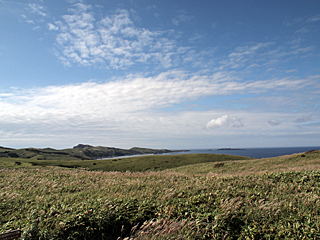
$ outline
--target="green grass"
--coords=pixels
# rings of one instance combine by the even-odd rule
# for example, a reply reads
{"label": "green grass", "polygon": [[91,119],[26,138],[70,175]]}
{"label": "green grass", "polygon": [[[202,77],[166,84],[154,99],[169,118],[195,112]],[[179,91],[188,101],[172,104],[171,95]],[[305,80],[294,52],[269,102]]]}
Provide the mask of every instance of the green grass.
{"label": "green grass", "polygon": [[[48,166],[44,167],[35,166],[21,167],[24,163],[15,169],[0,169],[0,233],[12,229],[22,229],[24,239],[113,239],[129,237],[133,239],[278,239],[320,239],[320,152],[314,152],[301,157],[301,154],[260,160],[228,160],[201,164],[200,155],[189,155],[193,162],[200,161],[199,164],[187,165],[162,171],[124,172],[91,171]],[[7,158],[7,164],[13,164]]]}
{"label": "green grass", "polygon": [[[16,158],[2,158],[4,157],[0,158],[0,169],[7,168],[13,169],[20,168],[30,167],[33,165],[29,162],[33,162],[28,159]],[[16,162],[20,162],[21,164],[22,165],[18,165],[14,163]]]}
{"label": "green grass", "polygon": [[[58,166],[68,168],[84,168],[90,170],[117,171],[131,171],[135,172],[140,171],[158,171],[192,164],[212,162],[221,162],[233,160],[248,159],[253,159],[248,157],[237,156],[221,154],[183,154],[181,155],[152,155],[136,157],[124,158],[97,160],[47,160],[21,159],[0,158],[0,167],[4,167],[9,165],[16,168],[30,166],[30,165],[51,166]],[[15,161],[20,161],[22,163],[20,166],[14,165]]]}
{"label": "green grass", "polygon": [[303,170],[316,170],[320,169],[320,151],[316,151],[306,154],[297,154],[287,155],[271,158],[262,159],[244,160],[231,161],[221,162],[220,167],[215,163],[208,162],[195,165],[191,165],[183,166],[176,168],[172,169],[172,171],[193,174],[205,174],[221,176],[247,175],[252,174],[262,173],[269,172],[290,171]]}
{"label": "green grass", "polygon": [[82,160],[92,160],[102,158],[121,156],[129,155],[152,154],[158,154],[162,153],[175,152],[175,151],[163,149],[153,149],[134,147],[130,149],[124,149],[109,147],[105,147],[101,146],[95,147],[87,145],[80,144],[72,148],[59,150],[49,148],[45,148],[41,149],[37,148],[31,148],[15,149],[0,147],[0,157],[15,158],[23,158],[35,160],[75,160],[73,161]]}

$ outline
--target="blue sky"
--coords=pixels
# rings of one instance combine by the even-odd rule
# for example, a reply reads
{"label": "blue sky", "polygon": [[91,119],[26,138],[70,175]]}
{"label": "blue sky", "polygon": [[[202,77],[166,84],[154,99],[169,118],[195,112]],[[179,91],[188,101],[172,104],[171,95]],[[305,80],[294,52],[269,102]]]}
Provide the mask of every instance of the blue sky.
{"label": "blue sky", "polygon": [[134,146],[175,149],[186,148],[254,147],[311,146],[320,145],[320,2],[291,0],[275,1],[232,0],[228,1],[138,1],[34,0],[0,0],[0,145],[10,147],[44,147],[67,148],[80,143],[127,148]]}

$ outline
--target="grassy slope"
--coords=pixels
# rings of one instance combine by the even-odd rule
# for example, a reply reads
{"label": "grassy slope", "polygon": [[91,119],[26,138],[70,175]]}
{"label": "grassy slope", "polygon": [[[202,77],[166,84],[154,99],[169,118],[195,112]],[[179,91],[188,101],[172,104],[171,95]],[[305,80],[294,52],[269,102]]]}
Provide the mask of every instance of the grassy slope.
{"label": "grassy slope", "polygon": [[247,160],[231,161],[227,161],[220,165],[215,164],[211,163],[203,163],[195,165],[183,166],[179,167],[169,170],[170,171],[186,173],[191,174],[206,174],[220,176],[225,176],[229,175],[233,176],[238,175],[244,175],[261,173],[270,172],[287,171],[308,170],[316,170],[320,169],[320,150],[305,154],[302,153],[298,154],[286,155],[272,158]]}
{"label": "grassy slope", "polygon": [[[60,166],[70,168],[76,167],[85,168],[89,170],[118,171],[130,171],[134,172],[141,171],[158,171],[163,170],[186,173],[193,174],[211,174],[219,176],[224,175],[244,175],[269,171],[313,170],[319,168],[320,151],[315,152],[306,154],[302,157],[303,154],[296,154],[265,159],[254,159],[247,157],[219,154],[192,154],[170,155],[153,155],[137,157],[124,158],[100,160],[49,160],[51,161],[29,159],[7,158],[0,158],[0,168],[14,168],[29,167],[35,163],[41,166]],[[14,163],[19,160],[22,164],[19,166]]]}
{"label": "grassy slope", "polygon": [[88,171],[77,169],[66,169],[53,167],[25,168],[11,170],[5,169],[0,170],[0,200],[1,222],[0,231],[22,228],[25,239],[108,239],[116,239],[120,236],[130,236],[130,229],[136,224],[146,222],[142,228],[131,234],[138,239],[203,239],[320,239],[320,151],[302,156],[299,154],[269,159],[234,161],[225,161],[223,165],[214,163],[202,163],[156,172],[116,172]]}
{"label": "grassy slope", "polygon": [[23,158],[34,160],[90,160],[110,157],[130,155],[149,154],[157,154],[162,153],[173,152],[165,149],[156,149],[140,148],[136,147],[129,149],[124,149],[109,147],[103,147],[101,146],[95,147],[88,145],[84,145],[80,144],[74,148],[58,150],[50,148],[39,149],[35,148],[13,149],[8,148],[0,147],[0,157]]}
{"label": "grassy slope", "polygon": [[[32,165],[31,163],[39,164],[45,166],[49,166],[76,167],[85,168],[91,170],[116,171],[144,171],[163,170],[187,165],[200,163],[213,162],[220,162],[233,160],[248,159],[252,158],[246,157],[229,155],[221,154],[183,154],[181,155],[153,155],[137,157],[124,158],[100,160],[76,160],[78,161],[70,160],[52,160],[48,161],[42,160],[24,159],[20,159],[0,158],[0,167],[11,167],[18,168]],[[14,165],[15,161],[20,161],[22,163],[20,166]]]}

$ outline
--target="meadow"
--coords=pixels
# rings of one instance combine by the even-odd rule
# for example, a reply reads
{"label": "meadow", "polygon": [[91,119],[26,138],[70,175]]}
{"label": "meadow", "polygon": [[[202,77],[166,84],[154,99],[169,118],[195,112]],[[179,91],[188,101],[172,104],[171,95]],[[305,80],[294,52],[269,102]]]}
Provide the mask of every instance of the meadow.
{"label": "meadow", "polygon": [[253,159],[249,157],[236,156],[223,154],[182,154],[180,155],[149,155],[136,157],[95,160],[69,160],[60,157],[58,160],[39,160],[27,158],[0,158],[0,168],[17,168],[37,166],[43,167],[50,166],[58,166],[66,168],[84,168],[88,170],[119,171],[123,172],[128,171],[138,172],[151,171],[157,171],[201,163],[222,162],[233,160]]}
{"label": "meadow", "polygon": [[[178,239],[320,239],[320,151],[266,159],[248,159],[238,158],[226,159],[222,156],[216,156],[214,161],[199,161],[199,159],[212,159],[213,156],[194,155],[189,157],[194,161],[183,165],[170,167],[166,169],[139,169],[127,171],[118,171],[91,169],[85,167],[71,168],[44,165],[33,165],[24,158],[22,165],[15,165],[12,159],[4,158],[0,160],[0,198],[1,220],[0,232],[16,229],[22,229],[22,239]],[[147,156],[130,160],[138,164],[144,158],[160,158],[165,156]],[[158,161],[175,161],[169,157]],[[98,161],[92,160],[90,166],[95,167],[100,166],[92,164]]]}

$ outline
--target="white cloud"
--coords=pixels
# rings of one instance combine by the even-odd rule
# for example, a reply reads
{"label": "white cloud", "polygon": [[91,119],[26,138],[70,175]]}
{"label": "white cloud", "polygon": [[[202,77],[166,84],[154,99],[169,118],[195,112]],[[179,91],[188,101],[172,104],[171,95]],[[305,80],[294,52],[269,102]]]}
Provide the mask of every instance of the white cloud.
{"label": "white cloud", "polygon": [[173,19],[172,18],[172,23],[177,26],[181,24],[183,22],[189,22],[195,19],[194,18],[193,16],[189,16],[185,14],[181,14],[179,15]]}
{"label": "white cloud", "polygon": [[[240,82],[229,74],[221,72],[210,75],[192,74],[178,70],[164,72],[154,77],[129,76],[124,79],[101,83],[89,82],[73,85],[52,86],[41,88],[22,90],[17,89],[10,92],[0,93],[0,125],[5,132],[4,136],[15,135],[11,138],[26,137],[46,138],[50,136],[56,138],[66,135],[73,139],[85,136],[89,138],[95,137],[101,139],[106,136],[121,141],[130,135],[130,139],[134,139],[139,136],[147,141],[153,138],[191,138],[203,134],[218,133],[220,128],[227,134],[231,134],[235,131],[245,134],[252,134],[256,131],[262,132],[262,126],[270,119],[276,119],[284,123],[281,127],[292,131],[295,125],[292,119],[299,119],[302,114],[280,114],[268,113],[269,105],[257,109],[258,114],[233,109],[221,111],[215,110],[200,111],[194,112],[185,108],[175,111],[166,110],[166,108],[174,107],[198,99],[208,96],[235,95],[246,93],[267,94],[271,89],[274,97],[277,92],[286,90],[292,94],[301,94],[300,90],[310,85],[317,90],[317,77],[311,77],[307,79],[280,79],[255,82],[250,81]],[[282,101],[284,106],[279,106],[281,110],[287,111],[296,105],[297,95],[292,95],[290,102]],[[204,127],[217,129],[214,131],[203,131]],[[256,102],[257,98],[249,98],[249,102]],[[275,125],[279,122],[270,121],[269,124]],[[271,104],[270,98],[263,102]],[[213,116],[221,116],[208,121]],[[301,103],[308,100],[302,98]],[[312,92],[307,93],[312,98]]]}
{"label": "white cloud", "polygon": [[73,7],[68,9],[68,11],[77,13],[84,12],[90,9],[91,9],[91,5],[87,5],[80,2],[75,4],[74,3]]}
{"label": "white cloud", "polygon": [[288,19],[284,21],[283,20],[283,25],[288,26],[286,27],[290,27],[298,24],[302,22],[303,20],[304,22],[303,18],[294,18],[292,19]]}
{"label": "white cloud", "polygon": [[[95,66],[99,68],[106,68],[126,70],[132,70],[136,65],[140,68],[143,64],[143,71],[149,71],[178,68],[185,69],[203,69],[209,71],[221,70],[237,72],[239,76],[243,76],[249,72],[258,75],[259,71],[272,73],[282,64],[286,64],[291,60],[314,55],[315,46],[303,45],[304,36],[298,35],[290,43],[280,44],[274,41],[243,44],[232,51],[226,52],[220,55],[222,51],[219,47],[195,48],[185,45],[186,40],[182,38],[181,33],[174,30],[152,30],[137,26],[134,15],[131,10],[119,9],[113,12],[101,12],[96,5],[85,4],[81,1],[73,1],[73,5],[68,9],[69,14],[60,17],[56,16],[45,27],[50,30],[56,35],[55,53],[59,61],[66,66],[71,67],[75,65],[80,66]],[[184,22],[194,21],[194,17],[188,15],[182,11],[176,18],[172,20],[174,24],[178,25]],[[205,37],[195,33],[187,37],[191,46],[197,41]],[[45,13],[45,7],[33,3],[31,12],[39,16],[36,9]],[[33,22],[38,23],[35,17]],[[305,23],[306,18],[302,21]]]}
{"label": "white cloud", "polygon": [[220,117],[215,119],[210,120],[206,125],[206,127],[207,129],[212,128],[218,128],[228,124],[228,120],[229,116],[228,115],[224,115]]}
{"label": "white cloud", "polygon": [[[20,92],[4,93],[1,106],[6,108],[2,111],[2,117],[12,116],[30,113],[29,118],[37,118],[37,116],[45,116],[46,113],[61,116],[78,116],[85,112],[85,115],[106,117],[110,114],[120,114],[144,110],[159,109],[186,101],[197,99],[204,96],[219,95],[226,95],[248,93],[262,93],[271,90],[275,92],[285,90],[297,91],[307,85],[311,85],[313,81],[287,79],[273,80],[253,82],[249,81],[245,82],[239,82],[232,79],[232,76],[222,72],[214,74],[210,76],[195,74],[191,74],[181,71],[168,71],[153,77],[132,77],[114,82],[98,83],[90,82],[77,85],[54,86],[38,89],[31,89],[25,92]],[[242,126],[241,119],[229,117],[229,121],[236,126]]]}
{"label": "white cloud", "polygon": [[320,21],[320,14],[316,15],[312,17],[307,19],[306,22],[315,22]]}
{"label": "white cloud", "polygon": [[[172,35],[172,31],[153,31],[143,28],[137,28],[131,19],[129,11],[125,10],[117,10],[115,14],[106,16],[100,19],[96,19],[93,13],[90,12],[91,6],[79,3],[71,9],[72,15],[63,15],[64,23],[60,21],[55,24],[60,28],[56,40],[60,49],[56,51],[58,57],[63,64],[70,66],[70,64],[75,63],[86,66],[93,65],[99,62],[99,65],[103,64],[107,67],[118,69],[123,69],[138,63],[143,63],[147,64],[154,63],[160,63],[163,67],[168,68],[173,65],[172,57],[176,54],[177,47],[175,40],[168,38]],[[55,29],[50,25],[50,29]]]}
{"label": "white cloud", "polygon": [[223,67],[229,67],[233,69],[239,68],[244,66],[252,61],[256,64],[257,64],[257,54],[264,49],[268,48],[276,43],[272,42],[267,42],[265,43],[259,43],[252,46],[245,46],[237,47],[234,52],[233,52],[229,54],[227,59],[220,62]]}
{"label": "white cloud", "polygon": [[32,20],[26,20],[27,23],[31,24],[35,24],[36,23]]}
{"label": "white cloud", "polygon": [[[317,123],[320,91],[319,85],[320,75],[302,78],[281,76],[302,74],[301,68],[294,63],[295,69],[280,64],[312,54],[316,55],[315,46],[308,46],[303,34],[295,35],[282,45],[275,42],[263,42],[244,44],[229,51],[219,47],[195,47],[182,45],[188,41],[193,42],[204,37],[199,34],[194,34],[178,43],[182,38],[176,30],[154,30],[138,27],[131,11],[122,9],[112,12],[102,11],[96,12],[98,6],[85,4],[81,1],[68,0],[73,4],[68,10],[68,15],[52,17],[50,23],[43,21],[41,27],[47,29],[56,36],[55,54],[64,66],[96,66],[117,69],[131,68],[127,72],[142,71],[132,66],[144,65],[146,71],[151,70],[143,76],[133,75],[103,83],[87,82],[83,83],[24,90],[13,90],[9,93],[0,93],[0,123],[2,136],[42,140],[48,137],[58,138],[71,136],[103,139],[109,137],[116,141],[129,141],[141,137],[145,143],[152,139],[163,139],[164,143],[174,138],[191,142],[197,137],[233,136],[237,133],[245,135],[278,135],[295,131],[301,125],[310,132],[320,130],[318,125],[310,130],[309,125],[296,123]],[[29,9],[35,19],[26,21],[34,25],[48,15],[45,8],[39,4],[31,4]],[[182,14],[171,21],[177,26],[195,18]],[[312,23],[306,28],[300,23],[300,32],[312,34]],[[309,20],[309,22],[317,22],[317,15]],[[277,75],[273,69],[279,69],[282,75]],[[188,69],[190,72],[178,70],[167,69]],[[166,70],[160,74],[156,75],[162,68]],[[295,24],[307,21],[295,20]],[[309,112],[315,112],[311,119]],[[195,69],[200,70],[196,73],[191,73]],[[246,75],[250,70],[253,75]],[[221,94],[227,96],[220,99]],[[197,103],[189,103],[196,99]],[[208,101],[208,96],[214,96]],[[198,104],[201,108],[193,107]]]}
{"label": "white cloud", "polygon": [[[288,103],[279,112],[270,112],[268,105],[255,109],[213,109],[193,111],[188,102],[208,96],[230,95],[250,92],[267,93],[271,88],[274,96],[278,90],[288,89],[292,92],[299,93],[304,84],[302,80],[270,80],[256,84],[252,82],[239,82],[226,73],[221,72],[210,76],[198,74],[191,74],[181,71],[168,71],[152,77],[128,76],[125,79],[102,83],[88,82],[76,84],[29,89],[14,89],[9,92],[0,93],[0,114],[1,138],[3,143],[15,141],[23,142],[27,145],[35,142],[43,144],[50,141],[59,143],[63,147],[84,142],[94,144],[122,147],[131,147],[133,142],[137,145],[155,147],[175,147],[174,143],[178,142],[192,147],[196,138],[200,142],[217,140],[215,144],[220,144],[220,139],[227,139],[236,134],[243,136],[277,136],[291,132],[308,134],[311,127],[298,128],[296,122],[308,120],[300,113],[288,113]],[[266,126],[267,121],[273,126],[282,125],[271,129]],[[312,131],[320,131],[320,126],[312,126]],[[319,114],[315,114],[314,119],[320,119]],[[250,98],[250,102],[255,102],[256,98]],[[293,103],[297,99],[290,99]],[[266,103],[270,102],[269,98]]]}
{"label": "white cloud", "polygon": [[66,0],[68,3],[73,4],[77,2],[84,2],[81,0]]}
{"label": "white cloud", "polygon": [[305,34],[309,32],[310,32],[310,30],[308,26],[305,26],[301,28],[294,32],[300,34]]}
{"label": "white cloud", "polygon": [[55,24],[49,23],[48,24],[48,28],[51,32],[51,30],[55,30],[55,31],[59,30],[59,27],[54,25]]}
{"label": "white cloud", "polygon": [[35,28],[34,26],[32,30],[37,31],[35,30],[40,30],[42,28],[40,26],[36,26]]}
{"label": "white cloud", "polygon": [[286,70],[285,73],[297,73],[299,71],[296,69],[289,69],[291,70]]}
{"label": "white cloud", "polygon": [[201,35],[196,33],[195,35],[194,33],[194,36],[190,38],[189,37],[189,42],[193,43],[194,42],[200,39],[203,39],[205,37]]}
{"label": "white cloud", "polygon": [[314,54],[316,47],[312,45],[302,45],[303,41],[301,35],[288,42],[284,45],[279,44],[276,42],[267,42],[255,43],[238,47],[228,54],[228,56],[219,61],[220,66],[215,68],[221,70],[237,71],[239,75],[250,72],[251,74],[254,73],[252,67],[256,67],[260,71],[266,71],[273,72],[277,69],[282,68],[288,68],[287,63],[293,60],[298,59],[314,56]]}
{"label": "white cloud", "polygon": [[48,15],[45,13],[45,9],[44,6],[41,5],[36,3],[32,3],[27,5],[28,7],[28,9],[31,13],[39,15],[43,17],[45,17]]}
{"label": "white cloud", "polygon": [[237,117],[231,117],[228,115],[222,115],[222,116],[215,119],[210,120],[206,125],[206,129],[215,128],[219,128],[223,126],[231,126],[236,128],[243,127],[243,124],[241,119]]}

